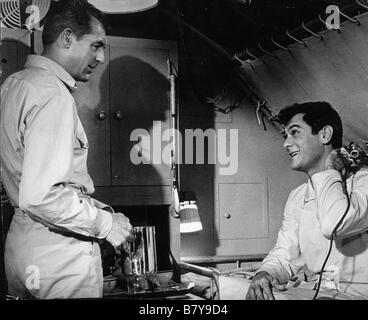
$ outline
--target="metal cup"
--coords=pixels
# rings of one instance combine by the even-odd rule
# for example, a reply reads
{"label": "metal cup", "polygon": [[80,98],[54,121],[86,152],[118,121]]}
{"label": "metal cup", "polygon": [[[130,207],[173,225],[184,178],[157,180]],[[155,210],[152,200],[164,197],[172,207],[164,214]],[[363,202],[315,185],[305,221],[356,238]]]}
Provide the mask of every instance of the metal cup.
{"label": "metal cup", "polygon": [[129,242],[126,252],[122,252],[122,270],[125,275],[134,275],[139,276],[156,273],[157,271],[156,239],[155,236],[155,226],[141,226],[133,228],[134,242]]}

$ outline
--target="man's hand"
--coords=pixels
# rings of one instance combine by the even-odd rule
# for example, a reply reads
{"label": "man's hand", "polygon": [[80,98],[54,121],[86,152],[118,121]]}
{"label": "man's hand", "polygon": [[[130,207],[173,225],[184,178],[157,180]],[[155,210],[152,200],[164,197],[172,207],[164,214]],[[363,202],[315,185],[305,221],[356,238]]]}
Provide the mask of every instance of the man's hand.
{"label": "man's hand", "polygon": [[345,168],[344,164],[339,155],[338,154],[338,150],[334,149],[336,150],[332,150],[328,156],[325,163],[325,169],[327,170],[332,169],[336,170],[340,172],[340,174],[344,174]]}
{"label": "man's hand", "polygon": [[262,271],[257,273],[253,278],[246,296],[246,300],[275,300],[272,290],[274,288],[278,290],[285,290],[284,286],[279,284],[277,280],[272,277],[268,272]]}
{"label": "man's hand", "polygon": [[127,242],[128,241],[134,241],[134,237],[132,233],[133,232],[133,228],[129,220],[126,216],[121,213],[114,213],[112,214],[113,220],[112,228],[109,234],[107,235],[106,240],[111,243],[114,248],[117,249],[123,244]]}

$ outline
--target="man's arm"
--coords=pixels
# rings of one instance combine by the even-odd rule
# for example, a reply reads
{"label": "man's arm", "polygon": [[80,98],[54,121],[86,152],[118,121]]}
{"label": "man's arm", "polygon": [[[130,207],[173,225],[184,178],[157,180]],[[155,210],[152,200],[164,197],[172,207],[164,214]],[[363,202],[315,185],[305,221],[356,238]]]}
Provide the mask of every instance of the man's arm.
{"label": "man's arm", "polygon": [[347,194],[345,193],[343,180],[340,174],[337,170],[331,169],[316,174],[312,176],[312,180],[316,195],[318,206],[317,218],[319,219],[322,233],[326,238],[331,239],[333,230],[346,212],[346,214],[336,233],[337,237],[345,237],[360,233],[368,230],[368,169],[362,169],[347,180]]}
{"label": "man's arm", "polygon": [[295,197],[297,191],[293,191],[290,195],[285,207],[284,214],[284,219],[280,230],[278,236],[276,244],[263,261],[261,265],[253,279],[247,294],[247,299],[273,299],[272,290],[274,286],[277,290],[279,285],[287,282],[293,274],[297,272],[302,266],[292,265],[291,263],[299,254],[299,241],[298,236],[299,224],[294,207],[297,200]]}
{"label": "man's arm", "polygon": [[[56,92],[49,96],[47,100],[36,106],[32,106],[31,110],[24,119],[25,127],[23,134],[24,155],[21,182],[19,188],[19,206],[33,218],[62,230],[67,230],[91,237],[104,238],[108,235],[112,227],[112,217],[110,213],[92,206],[87,199],[78,196],[76,191],[68,187],[67,183],[73,173],[73,157],[76,125],[77,117],[73,103],[69,97],[65,97]],[[27,90],[37,90],[28,85]]]}

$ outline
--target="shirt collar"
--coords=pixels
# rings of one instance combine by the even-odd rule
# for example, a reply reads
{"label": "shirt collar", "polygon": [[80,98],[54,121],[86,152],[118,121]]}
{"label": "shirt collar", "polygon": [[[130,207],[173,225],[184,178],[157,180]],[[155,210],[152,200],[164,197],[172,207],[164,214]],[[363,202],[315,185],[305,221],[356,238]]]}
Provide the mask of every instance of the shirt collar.
{"label": "shirt collar", "polygon": [[68,72],[60,65],[56,62],[46,57],[38,55],[28,55],[25,65],[25,68],[41,68],[46,70],[54,75],[58,78],[68,87],[70,91],[76,90],[76,82]]}
{"label": "shirt collar", "polygon": [[306,203],[310,201],[315,199],[315,193],[311,178],[309,178],[307,182],[307,184],[304,199],[304,203]]}

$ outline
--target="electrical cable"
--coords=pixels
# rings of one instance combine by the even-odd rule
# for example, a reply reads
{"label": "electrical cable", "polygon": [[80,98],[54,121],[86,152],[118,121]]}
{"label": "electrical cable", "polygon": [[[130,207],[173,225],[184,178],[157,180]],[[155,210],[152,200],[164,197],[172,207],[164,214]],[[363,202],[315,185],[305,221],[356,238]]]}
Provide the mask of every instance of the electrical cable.
{"label": "electrical cable", "polygon": [[[338,227],[339,227],[345,218],[350,208],[351,201],[350,200],[350,196],[347,191],[346,186],[343,185],[343,189],[344,193],[346,196],[348,204],[346,209],[339,221],[334,228],[332,232],[330,242],[329,249],[321,269],[317,286],[315,294],[312,300],[316,300],[317,297],[320,289],[323,273],[324,269],[329,258],[332,250],[332,246],[334,238],[336,235]],[[355,179],[354,178],[355,174],[354,172],[352,179]],[[353,184],[353,180],[352,181],[352,186]],[[346,183],[346,182],[347,181],[343,182]]]}

